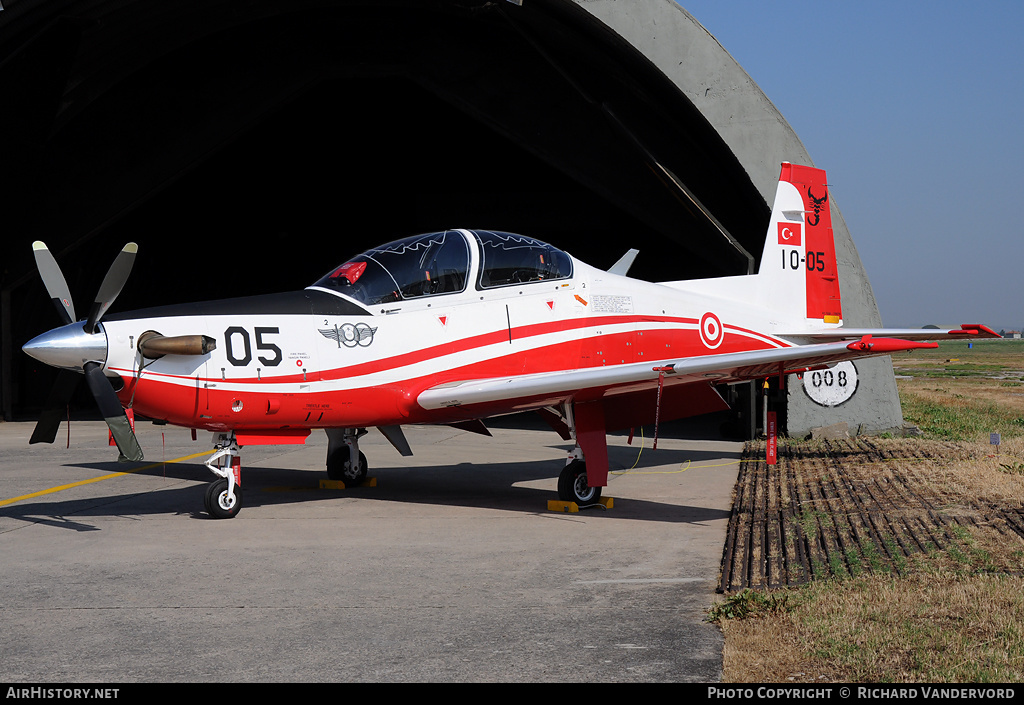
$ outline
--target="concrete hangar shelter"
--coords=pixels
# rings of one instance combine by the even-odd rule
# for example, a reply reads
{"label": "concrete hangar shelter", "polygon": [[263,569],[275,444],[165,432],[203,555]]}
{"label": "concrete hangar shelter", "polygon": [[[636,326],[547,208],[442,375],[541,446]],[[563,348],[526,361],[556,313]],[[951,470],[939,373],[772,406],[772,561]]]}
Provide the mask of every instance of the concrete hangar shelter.
{"label": "concrete hangar shelter", "polygon": [[[139,258],[114,310],[302,288],[348,257],[383,241],[448,227],[483,227],[519,232],[547,240],[600,268],[610,266],[629,246],[641,249],[630,275],[654,281],[747,273],[758,265],[781,161],[813,164],[797,136],[760,89],[698,21],[672,0],[292,0],[286,3],[249,0],[0,0],[0,139],[2,367],[0,377],[3,418],[30,418],[43,404],[55,372],[20,353],[22,343],[59,323],[32,263],[30,243],[43,238],[58,257],[80,309],[88,305],[116,252],[127,240],[139,243]],[[794,434],[845,420],[853,430],[878,431],[903,424],[890,361],[858,361],[853,397],[813,401],[795,375],[768,396]],[[852,327],[881,325],[874,297],[846,225],[832,202],[845,320]],[[761,419],[754,385],[744,385],[733,398],[748,436]],[[82,385],[72,407],[91,413],[93,403]]]}

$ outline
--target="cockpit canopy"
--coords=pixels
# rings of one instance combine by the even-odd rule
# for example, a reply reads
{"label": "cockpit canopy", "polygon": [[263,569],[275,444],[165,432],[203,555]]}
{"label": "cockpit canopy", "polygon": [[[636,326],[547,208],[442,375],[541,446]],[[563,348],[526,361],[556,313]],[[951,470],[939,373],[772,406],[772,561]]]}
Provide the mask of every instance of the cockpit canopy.
{"label": "cockpit canopy", "polygon": [[536,239],[504,232],[480,230],[468,231],[449,230],[405,238],[368,250],[339,266],[316,282],[314,286],[336,291],[368,305],[372,305],[465,291],[472,275],[470,247],[476,247],[478,272],[474,285],[480,290],[546,280],[566,279],[572,276],[572,261],[566,253]]}

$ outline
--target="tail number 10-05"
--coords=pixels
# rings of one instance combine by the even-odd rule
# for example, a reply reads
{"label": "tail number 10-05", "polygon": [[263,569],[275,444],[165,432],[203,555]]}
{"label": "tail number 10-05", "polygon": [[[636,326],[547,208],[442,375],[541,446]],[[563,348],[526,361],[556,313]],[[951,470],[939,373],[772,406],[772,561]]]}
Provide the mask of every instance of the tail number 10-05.
{"label": "tail number 10-05", "polygon": [[825,252],[808,251],[806,261],[801,255],[799,250],[782,250],[782,268],[796,270],[801,268],[801,265],[806,264],[807,271],[817,271],[821,272],[825,271]]}

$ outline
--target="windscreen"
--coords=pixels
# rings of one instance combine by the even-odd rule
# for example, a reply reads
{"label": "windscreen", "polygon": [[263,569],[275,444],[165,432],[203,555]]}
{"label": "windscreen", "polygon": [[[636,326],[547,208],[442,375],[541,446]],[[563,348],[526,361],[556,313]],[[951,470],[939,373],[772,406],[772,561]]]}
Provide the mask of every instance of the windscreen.
{"label": "windscreen", "polygon": [[365,304],[372,305],[436,295],[461,292],[465,289],[469,270],[469,252],[467,240],[459,231],[449,230],[410,237],[373,248],[339,266],[316,282],[316,286],[340,292]]}

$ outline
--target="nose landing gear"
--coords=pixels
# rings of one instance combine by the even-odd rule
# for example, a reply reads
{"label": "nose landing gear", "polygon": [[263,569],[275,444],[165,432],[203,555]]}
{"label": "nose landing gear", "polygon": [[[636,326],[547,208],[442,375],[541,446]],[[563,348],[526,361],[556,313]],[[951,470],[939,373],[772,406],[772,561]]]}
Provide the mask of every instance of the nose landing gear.
{"label": "nose landing gear", "polygon": [[204,505],[207,512],[212,518],[220,519],[231,518],[237,515],[242,507],[242,494],[240,478],[240,449],[233,433],[219,435],[214,454],[205,462],[206,467],[218,477],[208,486],[204,499]]}

